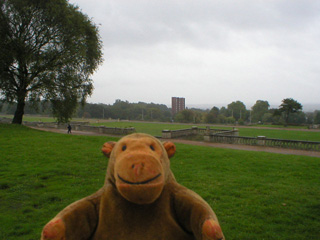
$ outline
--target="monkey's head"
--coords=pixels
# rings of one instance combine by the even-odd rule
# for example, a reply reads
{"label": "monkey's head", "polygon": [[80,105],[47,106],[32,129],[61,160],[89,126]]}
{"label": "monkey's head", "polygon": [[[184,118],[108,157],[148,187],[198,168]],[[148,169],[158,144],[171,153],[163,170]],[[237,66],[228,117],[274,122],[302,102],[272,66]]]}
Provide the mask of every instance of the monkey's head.
{"label": "monkey's head", "polygon": [[155,201],[160,195],[166,182],[174,178],[170,168],[170,159],[175,153],[175,145],[171,142],[166,142],[162,143],[151,135],[135,133],[124,137],[117,142],[107,142],[103,145],[102,152],[109,158],[109,162],[107,172],[107,180],[115,184],[116,188],[121,195],[123,197],[129,201],[138,204],[149,204]]}

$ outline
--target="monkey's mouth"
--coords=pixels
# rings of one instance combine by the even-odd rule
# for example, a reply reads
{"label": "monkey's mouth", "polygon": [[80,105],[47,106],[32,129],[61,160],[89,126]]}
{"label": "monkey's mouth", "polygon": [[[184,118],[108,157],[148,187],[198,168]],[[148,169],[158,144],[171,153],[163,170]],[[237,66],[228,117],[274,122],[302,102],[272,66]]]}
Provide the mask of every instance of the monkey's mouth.
{"label": "monkey's mouth", "polygon": [[140,185],[147,184],[153,181],[161,176],[161,173],[160,173],[154,177],[144,181],[138,182],[133,182],[123,179],[118,173],[118,178],[123,182],[127,184],[134,185]]}

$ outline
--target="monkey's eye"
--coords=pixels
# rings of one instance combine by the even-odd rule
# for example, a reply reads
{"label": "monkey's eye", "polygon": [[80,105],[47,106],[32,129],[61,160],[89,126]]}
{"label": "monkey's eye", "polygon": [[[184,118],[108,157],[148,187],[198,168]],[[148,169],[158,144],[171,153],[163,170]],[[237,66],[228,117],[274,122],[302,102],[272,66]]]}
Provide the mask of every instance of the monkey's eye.
{"label": "monkey's eye", "polygon": [[155,151],[155,149],[153,145],[150,145],[150,149],[153,151]]}
{"label": "monkey's eye", "polygon": [[123,145],[122,147],[122,151],[125,151],[127,149],[126,145]]}

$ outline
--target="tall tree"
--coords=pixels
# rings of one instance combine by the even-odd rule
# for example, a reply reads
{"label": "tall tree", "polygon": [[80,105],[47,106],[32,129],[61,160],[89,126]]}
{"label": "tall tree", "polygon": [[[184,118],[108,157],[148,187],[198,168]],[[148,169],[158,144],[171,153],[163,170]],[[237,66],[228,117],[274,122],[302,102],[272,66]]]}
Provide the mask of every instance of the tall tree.
{"label": "tall tree", "polygon": [[262,121],[264,114],[268,112],[270,106],[268,102],[269,101],[257,100],[254,106],[252,106],[252,121],[255,122]]}
{"label": "tall tree", "polygon": [[176,114],[174,118],[176,122],[187,123],[191,123],[195,122],[195,116],[196,116],[195,112],[189,109],[184,109],[186,110],[183,110]]}
{"label": "tall tree", "polygon": [[206,115],[205,118],[205,122],[208,123],[216,123],[218,122],[219,108],[214,106]]}
{"label": "tall tree", "polygon": [[320,111],[318,110],[314,112],[314,123],[316,124],[320,124]]}
{"label": "tall tree", "polygon": [[[76,109],[78,101],[84,101],[92,92],[93,88],[91,76],[102,60],[102,45],[96,25],[74,5],[69,4],[67,0],[1,0],[0,6],[0,99],[10,102],[16,102],[17,106],[12,123],[21,124],[26,100],[31,101],[36,101],[47,99],[52,101],[55,113],[59,115],[68,115]],[[62,105],[69,106],[65,110]]]}
{"label": "tall tree", "polygon": [[240,101],[235,101],[237,102],[233,102],[229,104],[228,103],[227,109],[231,112],[231,116],[237,121],[240,119],[246,120],[247,112],[246,107],[244,103]]}
{"label": "tall tree", "polygon": [[302,110],[302,105],[298,102],[295,100],[291,98],[287,98],[282,100],[282,104],[279,107],[279,112],[284,114],[285,125],[287,125],[289,120],[290,115],[291,113],[295,113],[301,110]]}

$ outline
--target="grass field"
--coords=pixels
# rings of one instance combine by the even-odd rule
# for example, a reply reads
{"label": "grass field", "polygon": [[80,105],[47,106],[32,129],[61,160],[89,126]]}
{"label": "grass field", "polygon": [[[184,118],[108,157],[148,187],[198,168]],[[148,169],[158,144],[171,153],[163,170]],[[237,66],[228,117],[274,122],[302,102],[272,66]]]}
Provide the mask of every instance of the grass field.
{"label": "grass field", "polygon": [[[171,165],[178,182],[195,191],[203,197],[212,207],[218,216],[227,240],[238,239],[270,240],[277,239],[285,240],[320,239],[320,163],[319,158],[222,149],[177,144],[177,153],[171,161]],[[39,239],[41,230],[45,223],[66,206],[76,200],[86,196],[96,191],[103,185],[107,163],[106,159],[99,150],[104,142],[118,139],[98,136],[82,136],[59,134],[33,130],[22,126],[0,124],[0,240],[8,239],[27,240]]]}
{"label": "grass field", "polygon": [[266,129],[246,128],[239,128],[239,132],[240,136],[246,136],[250,137],[265,136],[268,138],[284,139],[293,140],[315,141],[319,141],[320,143],[320,131],[306,131],[296,130],[276,129]]}
{"label": "grass field", "polygon": [[[241,136],[250,137],[265,136],[268,138],[284,139],[293,140],[316,141],[320,141],[320,131],[309,131],[305,129],[307,131],[302,131],[304,127],[300,127],[295,130],[285,128],[281,127],[281,128],[268,129],[272,126],[268,125],[265,129],[262,124],[258,126],[248,127],[238,127],[240,137]],[[110,127],[118,127],[122,128],[127,127],[134,127],[137,132],[142,132],[150,134],[154,136],[161,136],[162,130],[166,129],[171,130],[176,130],[181,129],[190,128],[194,125],[190,124],[166,123],[150,123],[146,122],[116,121],[112,122],[108,121],[103,121],[95,119],[86,120],[80,119],[73,119],[76,121],[89,121],[91,125],[100,126],[102,125]],[[55,120],[53,118],[37,116],[25,116],[24,119],[26,121],[35,121],[52,122]],[[231,130],[233,128],[229,126],[211,126],[211,128],[222,129],[227,129]],[[206,123],[202,125],[196,125],[199,127],[205,127]],[[5,117],[11,117],[10,115]]]}
{"label": "grass field", "polygon": [[[277,129],[273,129],[253,128],[249,127],[247,128],[238,128],[240,136],[253,137],[261,136],[265,136],[268,138],[286,139],[293,140],[318,141],[320,141],[320,131],[307,131],[295,130]],[[181,124],[159,123],[130,122],[102,122],[98,123],[94,123],[92,124],[98,126],[102,125],[110,127],[134,127],[137,132],[142,132],[150,134],[156,136],[161,136],[162,130],[166,129],[170,130],[174,130],[190,128],[193,126],[191,125]],[[227,129],[232,130],[232,127],[224,126],[223,127],[219,126],[211,126],[211,128],[222,129]],[[197,127],[204,127],[207,125],[201,125]]]}
{"label": "grass field", "polygon": [[[38,115],[24,115],[23,117],[23,121],[38,122],[55,122],[55,119],[51,117],[49,117]],[[13,119],[13,115],[1,115],[0,113],[0,117],[4,117],[6,118]]]}
{"label": "grass field", "polygon": [[281,125],[263,124],[253,124],[249,126],[253,127],[257,127],[261,128],[259,127],[274,128],[284,128],[299,129],[308,129],[308,127],[306,126],[300,125],[302,126],[291,125],[287,126]]}

